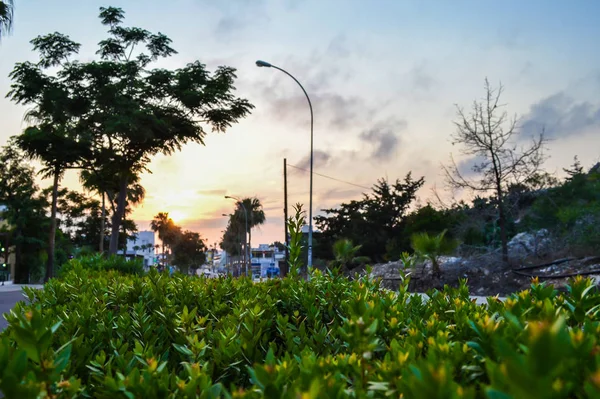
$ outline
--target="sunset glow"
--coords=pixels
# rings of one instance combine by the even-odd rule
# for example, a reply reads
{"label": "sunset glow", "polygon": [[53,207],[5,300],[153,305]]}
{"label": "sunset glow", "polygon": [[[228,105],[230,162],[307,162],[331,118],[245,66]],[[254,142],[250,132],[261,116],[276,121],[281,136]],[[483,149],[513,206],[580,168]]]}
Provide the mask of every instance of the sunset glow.
{"label": "sunset glow", "polygon": [[[248,99],[255,107],[251,115],[221,134],[206,128],[205,145],[189,144],[170,156],[156,155],[142,179],[146,200],[132,213],[140,231],[150,229],[149,223],[158,212],[166,212],[185,229],[197,231],[212,244],[220,238],[235,204],[223,196],[259,197],[265,209],[266,223],[252,232],[253,244],[283,241],[283,158],[288,160],[288,204],[308,203],[309,110],[305,98],[295,82],[273,68],[256,68],[255,61],[260,58],[285,68],[302,82],[312,100],[314,111],[314,171],[325,176],[314,176],[314,214],[359,197],[380,178],[399,179],[411,170],[415,177],[424,176],[426,182],[419,195],[424,203],[435,186],[443,192],[440,164],[448,161],[451,152],[467,171],[473,160],[461,156],[449,141],[455,115],[454,103],[468,108],[472,101],[481,97],[484,77],[504,83],[507,112],[520,115],[524,139],[544,128],[550,141],[546,170],[561,173],[577,154],[584,166],[597,162],[600,145],[600,105],[597,94],[600,90],[600,53],[593,51],[600,29],[594,18],[600,14],[600,2],[528,2],[508,1],[491,5],[485,2],[371,2],[338,0],[324,1],[176,1],[169,5],[169,17],[165,19],[165,3],[152,0],[144,3],[116,1],[111,4],[125,9],[127,23],[169,35],[178,54],[153,66],[160,68],[178,68],[199,59],[211,71],[223,64],[237,69],[236,95]],[[80,59],[92,60],[99,41],[105,39],[105,29],[97,22],[97,10],[106,2],[63,0],[52,2],[18,3],[13,35],[2,39],[0,50],[0,138],[2,142],[23,131],[26,108],[3,97],[10,89],[9,73],[17,62],[38,61],[29,41],[36,36],[59,30],[81,43]],[[60,184],[78,189],[77,172],[71,170]],[[569,26],[560,31],[555,26]]]}

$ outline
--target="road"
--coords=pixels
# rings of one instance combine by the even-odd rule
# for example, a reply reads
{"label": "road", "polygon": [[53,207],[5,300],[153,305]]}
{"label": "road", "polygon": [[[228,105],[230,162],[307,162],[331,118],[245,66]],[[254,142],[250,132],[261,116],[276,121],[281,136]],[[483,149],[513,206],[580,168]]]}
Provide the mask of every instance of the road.
{"label": "road", "polygon": [[0,292],[0,314],[2,315],[0,318],[0,331],[4,330],[8,324],[5,318],[4,319],[4,314],[8,312],[13,308],[16,303],[25,299],[23,292],[19,289],[20,290]]}

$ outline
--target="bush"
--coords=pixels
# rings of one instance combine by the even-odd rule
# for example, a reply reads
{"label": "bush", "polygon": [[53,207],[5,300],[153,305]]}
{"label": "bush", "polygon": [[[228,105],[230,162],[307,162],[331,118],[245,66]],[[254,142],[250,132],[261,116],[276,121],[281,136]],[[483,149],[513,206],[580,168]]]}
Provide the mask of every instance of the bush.
{"label": "bush", "polygon": [[64,276],[71,272],[81,273],[83,270],[98,271],[109,271],[111,270],[126,274],[138,275],[142,275],[144,271],[142,260],[136,259],[129,260],[122,256],[118,256],[112,255],[107,257],[101,254],[95,254],[91,255],[86,255],[71,259],[59,269],[59,276]]}
{"label": "bush", "polygon": [[114,271],[99,272],[82,269],[49,282],[43,291],[25,290],[32,304],[20,303],[7,318],[10,325],[0,337],[0,389],[10,398],[54,397],[59,398],[216,398],[220,397],[271,398],[378,398],[393,397],[416,398],[579,398],[600,396],[599,292],[582,278],[573,280],[566,295],[534,282],[531,289],[511,296],[505,303],[491,297],[485,306],[470,301],[467,285],[430,292],[428,304],[420,296],[407,294],[405,282],[397,293],[380,289],[378,282],[367,279],[354,281],[315,272],[310,280],[276,279],[254,285],[250,279],[169,277],[153,271],[145,276],[125,276]]}

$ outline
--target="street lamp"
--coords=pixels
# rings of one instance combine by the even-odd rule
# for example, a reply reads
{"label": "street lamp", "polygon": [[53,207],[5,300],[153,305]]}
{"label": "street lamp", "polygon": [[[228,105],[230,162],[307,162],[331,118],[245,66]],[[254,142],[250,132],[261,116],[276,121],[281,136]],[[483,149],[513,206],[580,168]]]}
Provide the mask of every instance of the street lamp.
{"label": "street lamp", "polygon": [[[248,216],[247,211],[243,203],[239,198],[231,196],[225,196],[225,199],[231,199],[237,201],[242,207],[244,211],[245,219],[245,226],[244,243],[246,255],[247,256],[248,252],[247,248],[248,248],[247,236],[248,230]],[[245,264],[246,262],[245,269],[245,274],[248,275],[248,258],[247,258]]]}
{"label": "street lamp", "polygon": [[299,85],[307,99],[310,111],[311,120],[310,125],[310,178],[309,201],[309,222],[308,245],[308,259],[307,264],[308,268],[312,268],[312,236],[313,230],[312,226],[313,220],[312,221],[313,183],[313,127],[314,121],[312,104],[306,91],[300,82],[292,75],[283,69],[262,60],[256,60],[256,67],[267,67],[276,69],[284,73],[290,77]]}

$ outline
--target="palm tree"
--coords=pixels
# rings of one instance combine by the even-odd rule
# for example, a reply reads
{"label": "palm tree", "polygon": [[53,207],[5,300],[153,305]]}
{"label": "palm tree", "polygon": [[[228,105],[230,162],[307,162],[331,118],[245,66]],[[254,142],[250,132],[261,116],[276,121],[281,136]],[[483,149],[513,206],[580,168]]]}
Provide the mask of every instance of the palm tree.
{"label": "palm tree", "polygon": [[177,234],[176,230],[179,229],[175,225],[173,221],[169,216],[168,212],[159,212],[154,218],[151,222],[151,229],[155,232],[157,232],[160,239],[162,243],[162,253],[163,263],[165,263],[165,247],[168,245],[172,246],[175,243]]}
{"label": "palm tree", "polygon": [[0,0],[0,40],[4,36],[12,31],[13,18],[14,14],[14,4],[13,0]]}
{"label": "palm tree", "polygon": [[242,226],[244,226],[245,220],[244,221],[245,216],[244,209],[245,208],[248,214],[248,232],[248,245],[249,249],[246,252],[250,251],[250,258],[251,256],[251,231],[253,227],[261,225],[265,223],[266,219],[262,204],[258,198],[255,197],[251,198],[244,198],[242,201],[243,207],[238,203],[237,209],[234,215],[237,222]]}
{"label": "palm tree", "polygon": [[[111,206],[112,214],[116,212],[116,200],[118,193],[118,181],[115,173],[111,170],[109,166],[106,166],[100,170],[94,169],[85,169],[80,172],[80,181],[82,185],[87,191],[94,192],[101,196],[101,227],[99,249],[100,254],[104,252],[106,221],[107,216],[106,199]],[[127,201],[129,205],[137,205],[144,201],[145,194],[145,190],[139,182],[140,178],[139,174],[135,174],[131,177],[128,192]]]}
{"label": "palm tree", "polygon": [[363,256],[356,256],[362,245],[354,245],[352,241],[348,239],[340,239],[334,243],[333,248],[334,260],[330,264],[333,268],[344,269],[342,268],[350,269],[370,261],[369,257]]}
{"label": "palm tree", "polygon": [[411,237],[411,246],[419,257],[430,260],[432,263],[432,270],[434,275],[439,276],[441,273],[439,262],[439,257],[453,252],[459,245],[458,241],[444,237],[447,231],[446,229],[436,236],[430,236],[427,232],[417,233]]}

